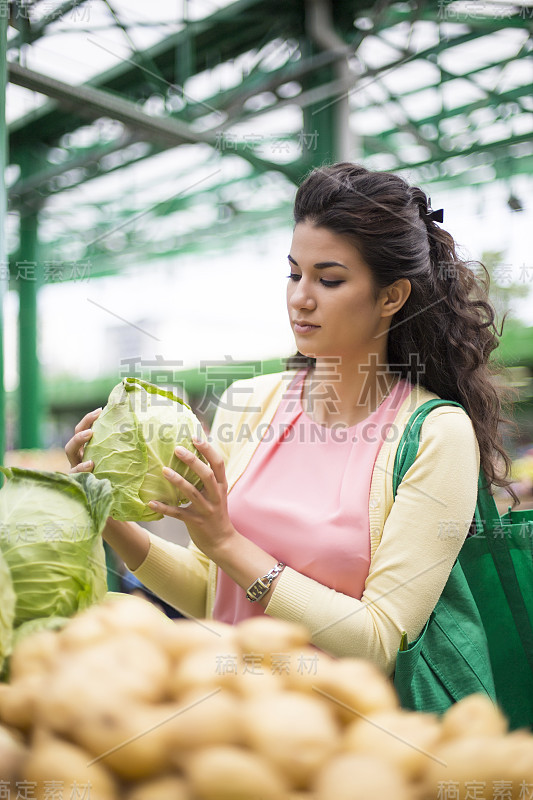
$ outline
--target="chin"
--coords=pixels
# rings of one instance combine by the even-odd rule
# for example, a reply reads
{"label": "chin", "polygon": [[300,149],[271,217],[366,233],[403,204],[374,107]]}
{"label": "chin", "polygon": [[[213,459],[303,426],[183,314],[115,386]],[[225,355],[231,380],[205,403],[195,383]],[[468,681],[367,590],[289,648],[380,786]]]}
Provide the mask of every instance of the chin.
{"label": "chin", "polygon": [[310,351],[304,348],[299,347],[298,349],[297,347],[298,354],[302,356],[307,358],[311,358],[315,359],[321,355],[313,351],[313,352]]}

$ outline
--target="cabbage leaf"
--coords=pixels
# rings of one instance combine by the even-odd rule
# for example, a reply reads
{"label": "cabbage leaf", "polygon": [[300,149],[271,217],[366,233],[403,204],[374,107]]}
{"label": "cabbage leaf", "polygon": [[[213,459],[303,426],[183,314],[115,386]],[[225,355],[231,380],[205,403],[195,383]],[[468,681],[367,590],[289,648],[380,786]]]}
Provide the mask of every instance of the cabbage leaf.
{"label": "cabbage leaf", "polygon": [[104,549],[100,534],[106,524],[112,500],[112,489],[108,481],[99,480],[89,473],[68,474],[39,471],[14,467],[10,468],[0,467],[7,480],[0,492],[0,550],[9,568],[16,599],[14,627],[31,620],[47,617],[70,617],[79,610],[101,600],[107,592],[107,575]]}
{"label": "cabbage leaf", "polygon": [[185,447],[207,464],[205,459],[193,445],[191,437],[202,438],[201,424],[187,404],[171,392],[137,378],[125,378],[112,391],[105,407],[93,425],[93,435],[85,450],[84,459],[94,461],[93,473],[96,477],[108,479],[113,487],[113,501],[111,516],[117,520],[144,521],[161,519],[163,515],[150,509],[146,504],[151,500],[161,501],[169,505],[181,505],[188,502],[188,498],[163,476],[162,467],[167,466],[178,472],[195,487],[201,490],[202,484],[197,474],[175,456],[174,450],[177,445]]}
{"label": "cabbage leaf", "polygon": [[10,571],[6,561],[0,550],[0,672],[1,672],[4,660],[11,652],[13,636],[13,627],[15,616],[15,609],[16,597]]}

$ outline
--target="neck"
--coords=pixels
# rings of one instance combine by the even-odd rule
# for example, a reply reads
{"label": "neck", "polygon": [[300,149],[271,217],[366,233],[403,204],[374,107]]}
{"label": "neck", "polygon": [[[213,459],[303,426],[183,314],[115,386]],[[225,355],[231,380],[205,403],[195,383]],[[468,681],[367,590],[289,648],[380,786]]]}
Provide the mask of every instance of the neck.
{"label": "neck", "polygon": [[304,410],[316,423],[330,426],[334,424],[350,427],[357,424],[375,411],[397,382],[397,377],[378,353],[369,353],[367,358],[355,360],[348,360],[341,357],[329,358],[318,358],[315,367],[307,375],[302,399]]}

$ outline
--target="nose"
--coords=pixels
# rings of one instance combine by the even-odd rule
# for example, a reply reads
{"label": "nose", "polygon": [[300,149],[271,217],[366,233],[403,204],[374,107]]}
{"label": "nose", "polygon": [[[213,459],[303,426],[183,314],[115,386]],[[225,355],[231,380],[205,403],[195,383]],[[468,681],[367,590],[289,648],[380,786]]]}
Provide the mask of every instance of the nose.
{"label": "nose", "polygon": [[311,287],[308,281],[306,281],[304,277],[301,277],[299,281],[294,283],[289,284],[288,291],[288,304],[295,310],[300,309],[313,310],[316,306],[316,301],[313,295]]}

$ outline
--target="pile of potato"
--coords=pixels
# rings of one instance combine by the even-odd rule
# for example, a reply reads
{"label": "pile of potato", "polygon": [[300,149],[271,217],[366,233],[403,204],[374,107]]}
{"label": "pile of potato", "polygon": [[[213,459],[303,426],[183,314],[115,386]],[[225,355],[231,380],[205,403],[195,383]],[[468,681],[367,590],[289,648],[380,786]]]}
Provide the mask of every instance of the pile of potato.
{"label": "pile of potato", "polygon": [[17,797],[17,784],[29,785],[36,800],[58,796],[102,800],[416,800],[476,797],[528,798],[533,795],[533,736],[525,732],[507,733],[506,721],[485,697],[474,695],[453,706],[443,718],[401,710],[391,684],[369,663],[355,659],[334,659],[310,646],[306,629],[266,617],[254,618],[233,627],[210,621],[170,621],[154,606],[139,598],[125,596],[109,600],[78,615],[61,632],[40,632],[20,641],[11,656],[9,683],[0,686],[0,779],[11,786],[11,797]]}

